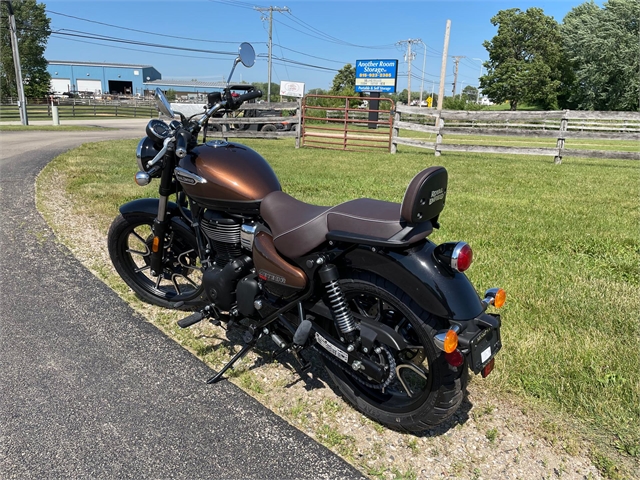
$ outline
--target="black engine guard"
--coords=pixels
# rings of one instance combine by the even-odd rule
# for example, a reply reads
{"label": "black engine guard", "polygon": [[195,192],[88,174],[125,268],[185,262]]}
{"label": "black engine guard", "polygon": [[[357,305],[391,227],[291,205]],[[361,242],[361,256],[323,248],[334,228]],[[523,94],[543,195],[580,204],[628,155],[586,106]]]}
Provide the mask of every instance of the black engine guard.
{"label": "black engine guard", "polygon": [[474,319],[484,312],[482,303],[474,287],[464,274],[455,272],[439,263],[432,254],[436,244],[427,240],[424,244],[405,250],[380,250],[362,246],[347,252],[344,258],[347,267],[374,273],[388,280],[401,288],[421,307],[431,314],[452,320],[463,321]]}

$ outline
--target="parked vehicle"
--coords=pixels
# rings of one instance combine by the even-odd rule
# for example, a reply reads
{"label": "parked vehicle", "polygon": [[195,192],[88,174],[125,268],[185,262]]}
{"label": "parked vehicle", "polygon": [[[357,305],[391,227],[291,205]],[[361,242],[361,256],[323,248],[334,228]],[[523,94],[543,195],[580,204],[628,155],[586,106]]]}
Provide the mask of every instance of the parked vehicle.
{"label": "parked vehicle", "polygon": [[[139,167],[135,182],[144,186],[159,178],[159,198],[138,199],[122,206],[107,235],[110,256],[119,274],[142,300],[168,308],[190,308],[196,311],[177,323],[184,329],[204,320],[243,330],[244,346],[208,383],[214,383],[262,337],[269,337],[277,347],[275,358],[288,352],[302,371],[309,367],[308,350],[317,349],[327,371],[343,395],[357,409],[387,427],[414,432],[433,427],[452,415],[461,404],[469,370],[486,377],[493,369],[495,356],[501,347],[499,315],[486,311],[505,302],[505,291],[492,287],[480,298],[464,273],[472,264],[473,252],[465,242],[434,243],[427,238],[438,225],[446,200],[448,176],[444,167],[430,167],[417,174],[408,186],[402,204],[361,197],[330,208],[304,203],[282,191],[280,182],[266,160],[255,151],[240,144],[219,140],[198,144],[197,136],[209,118],[221,112],[236,110],[242,103],[261,96],[261,91],[249,91],[234,98],[229,87],[222,93],[210,94],[211,105],[205,113],[186,118],[173,110],[160,90],[155,91],[159,109],[170,118],[181,116],[169,124],[152,118],[136,151]],[[240,61],[249,68],[256,58],[252,47],[244,42],[229,78]]]}
{"label": "parked vehicle", "polygon": [[[257,109],[245,108],[240,115],[243,118],[265,118],[264,123],[237,123],[229,122],[229,127],[234,130],[245,131],[275,132],[280,131],[291,131],[292,123],[285,119],[275,119],[272,117],[281,117],[281,112],[273,109]],[[257,90],[251,85],[239,84],[241,85],[230,85],[228,88],[231,92],[233,98],[239,97],[238,91],[247,93]],[[205,125],[205,137],[207,132],[220,132],[222,129],[220,124],[211,124],[207,122]],[[208,95],[208,107],[210,108],[217,100],[216,92]],[[224,109],[213,114],[211,118],[222,118],[225,112]]]}

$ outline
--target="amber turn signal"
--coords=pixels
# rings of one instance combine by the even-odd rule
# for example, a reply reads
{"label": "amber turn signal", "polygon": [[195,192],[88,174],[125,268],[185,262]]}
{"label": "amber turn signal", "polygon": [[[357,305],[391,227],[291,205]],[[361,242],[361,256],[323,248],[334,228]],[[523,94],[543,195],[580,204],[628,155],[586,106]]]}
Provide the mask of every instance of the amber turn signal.
{"label": "amber turn signal", "polygon": [[445,336],[444,343],[444,353],[451,353],[455,351],[458,345],[458,337],[457,333],[453,330],[448,330]]}
{"label": "amber turn signal", "polygon": [[496,308],[500,308],[505,304],[506,300],[506,291],[500,288],[496,292],[494,300],[494,305]]}

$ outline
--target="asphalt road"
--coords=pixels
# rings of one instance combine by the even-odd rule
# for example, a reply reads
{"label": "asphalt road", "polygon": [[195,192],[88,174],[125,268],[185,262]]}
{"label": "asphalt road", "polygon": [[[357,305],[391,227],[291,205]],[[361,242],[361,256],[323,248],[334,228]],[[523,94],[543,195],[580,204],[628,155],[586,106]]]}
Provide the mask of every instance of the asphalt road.
{"label": "asphalt road", "polygon": [[0,478],[89,478],[360,478],[362,474],[226,381],[210,387],[203,382],[213,371],[141,318],[60,245],[34,206],[34,183],[37,173],[55,156],[84,142],[120,138],[142,137],[145,120],[90,122],[95,125],[119,126],[120,130],[69,132],[0,132]]}

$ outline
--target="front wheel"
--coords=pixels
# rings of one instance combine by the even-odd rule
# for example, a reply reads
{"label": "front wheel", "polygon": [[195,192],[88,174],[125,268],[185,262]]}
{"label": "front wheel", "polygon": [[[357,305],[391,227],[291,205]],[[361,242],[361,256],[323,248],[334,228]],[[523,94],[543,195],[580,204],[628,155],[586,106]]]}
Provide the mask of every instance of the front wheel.
{"label": "front wheel", "polygon": [[142,213],[124,216],[120,214],[111,225],[108,236],[108,244],[111,260],[118,273],[127,284],[143,301],[163,307],[171,307],[177,302],[184,302],[188,305],[198,303],[202,294],[202,274],[195,237],[170,223],[164,248],[163,259],[163,271],[157,276],[151,275],[150,259],[153,236],[152,229],[154,216]]}
{"label": "front wheel", "polygon": [[454,414],[459,407],[463,398],[466,364],[458,368],[450,366],[433,343],[433,337],[437,330],[449,327],[443,320],[432,316],[423,310],[401,289],[382,278],[366,273],[353,273],[351,277],[340,279],[340,285],[350,309],[357,316],[363,316],[391,327],[405,339],[408,345],[419,347],[414,349],[397,350],[381,344],[376,352],[370,352],[371,359],[379,364],[386,363],[391,374],[383,384],[377,384],[359,372],[355,372],[347,365],[323,355],[328,372],[345,398],[361,412],[380,423],[394,429],[405,431],[423,431],[441,423]]}

